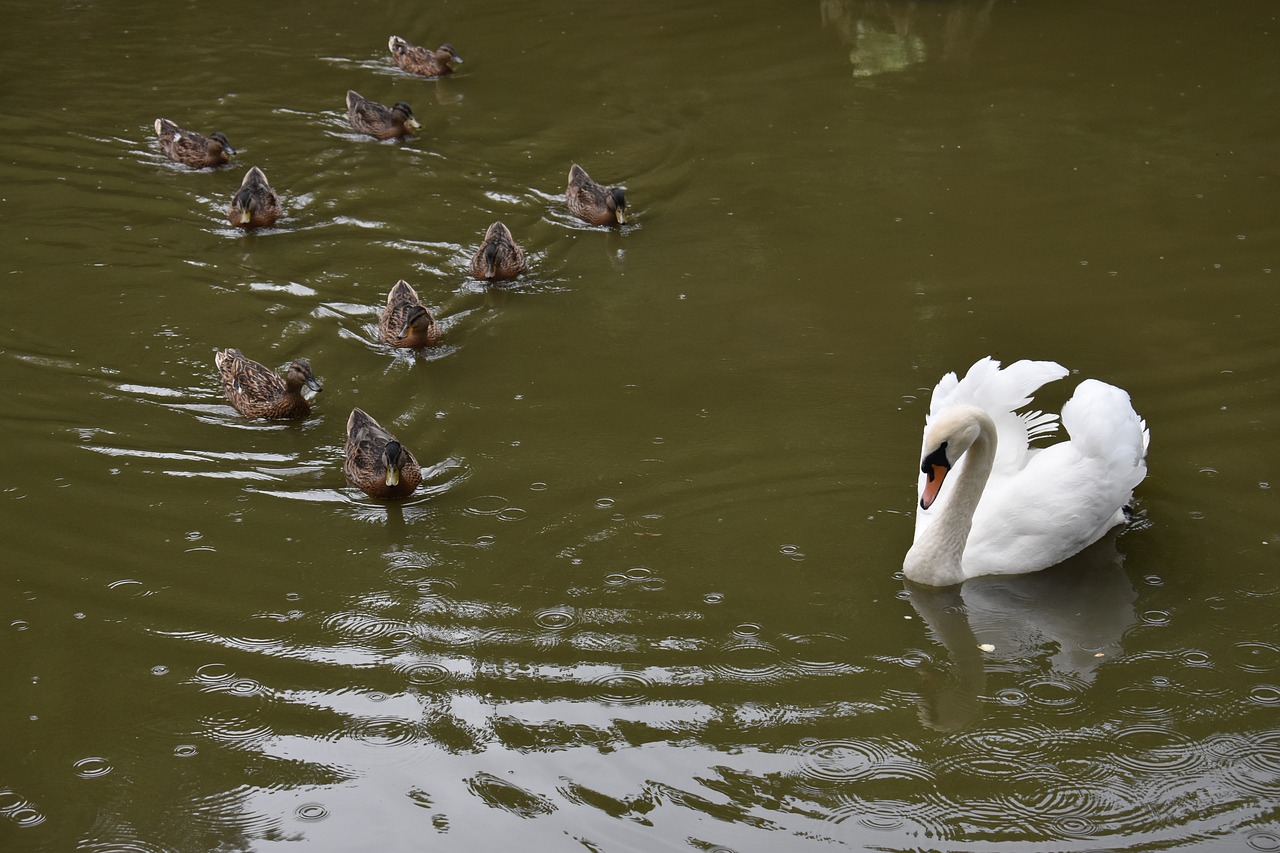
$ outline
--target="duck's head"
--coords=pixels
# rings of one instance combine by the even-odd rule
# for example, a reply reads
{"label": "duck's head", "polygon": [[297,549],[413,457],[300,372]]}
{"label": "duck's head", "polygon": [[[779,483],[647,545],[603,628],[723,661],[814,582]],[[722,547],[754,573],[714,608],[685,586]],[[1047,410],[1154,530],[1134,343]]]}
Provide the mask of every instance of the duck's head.
{"label": "duck's head", "polygon": [[300,388],[304,385],[311,390],[317,392],[322,391],[322,387],[314,375],[309,360],[305,358],[299,358],[290,364],[287,372],[286,383],[291,387]]}
{"label": "duck's head", "polygon": [[619,187],[612,187],[607,191],[606,204],[608,208],[613,214],[618,224],[625,224],[626,220],[626,208],[627,204],[623,190]]}
{"label": "duck's head", "polygon": [[407,456],[399,442],[393,439],[386,444],[382,456],[382,460],[385,471],[385,485],[393,488],[399,484],[401,471],[407,460]]}
{"label": "duck's head", "polygon": [[401,101],[394,104],[391,112],[400,114],[406,127],[412,130],[420,129],[421,125],[414,117],[410,105],[405,102]]}
{"label": "duck's head", "polygon": [[229,155],[233,155],[237,153],[236,151],[229,142],[225,134],[220,131],[212,133],[209,138],[219,143],[225,152]]}
{"label": "duck's head", "polygon": [[403,340],[411,330],[416,328],[423,329],[429,328],[435,321],[434,315],[424,306],[418,305],[412,307],[407,314],[404,324],[397,336],[397,340]]}

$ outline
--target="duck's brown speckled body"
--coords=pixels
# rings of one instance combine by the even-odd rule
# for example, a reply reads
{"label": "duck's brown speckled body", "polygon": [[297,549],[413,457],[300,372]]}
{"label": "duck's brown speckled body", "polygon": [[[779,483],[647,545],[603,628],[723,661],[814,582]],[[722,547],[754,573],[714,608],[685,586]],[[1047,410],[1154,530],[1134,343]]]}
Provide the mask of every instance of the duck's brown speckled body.
{"label": "duck's brown speckled body", "polygon": [[623,191],[620,187],[606,187],[593,180],[576,162],[569,171],[566,197],[569,211],[579,218],[594,225],[620,225],[626,222],[626,201]]}
{"label": "duck's brown speckled body", "polygon": [[228,209],[228,218],[233,226],[248,229],[270,226],[276,222],[283,212],[278,196],[268,183],[265,173],[255,165],[248,170]]}
{"label": "duck's brown speckled body", "polygon": [[405,280],[400,280],[390,290],[385,307],[379,316],[379,334],[382,341],[394,347],[409,348],[433,346],[439,342],[441,335],[439,324],[432,312],[422,304],[413,288]]}
{"label": "duck's brown speckled body", "polygon": [[421,126],[415,118],[409,105],[401,100],[390,107],[370,100],[353,91],[348,91],[346,98],[349,120],[353,129],[381,140],[410,136]]}
{"label": "duck's brown speckled body", "polygon": [[513,279],[527,270],[527,262],[524,253],[516,243],[509,229],[500,221],[495,221],[486,231],[482,244],[470,261],[470,271],[474,278],[487,281],[501,281]]}
{"label": "duck's brown speckled body", "polygon": [[308,416],[311,406],[301,392],[304,386],[316,392],[322,390],[307,359],[300,358],[290,364],[283,378],[262,364],[246,357],[238,349],[230,348],[214,354],[224,395],[237,411],[249,418],[294,419]]}
{"label": "duck's brown speckled body", "polygon": [[236,153],[225,135],[218,131],[208,137],[182,128],[175,123],[165,118],[156,118],[154,125],[161,149],[170,159],[196,169],[221,166],[229,162],[230,156]]}
{"label": "duck's brown speckled body", "polygon": [[398,36],[391,36],[388,43],[393,61],[397,66],[411,73],[427,77],[438,77],[453,73],[453,64],[461,64],[463,61],[451,44],[446,43],[434,50],[412,44]]}
{"label": "duck's brown speckled body", "polygon": [[412,453],[374,419],[359,408],[354,408],[349,417],[345,447],[344,473],[348,482],[372,497],[383,499],[403,498],[412,494],[421,482],[421,469]]}

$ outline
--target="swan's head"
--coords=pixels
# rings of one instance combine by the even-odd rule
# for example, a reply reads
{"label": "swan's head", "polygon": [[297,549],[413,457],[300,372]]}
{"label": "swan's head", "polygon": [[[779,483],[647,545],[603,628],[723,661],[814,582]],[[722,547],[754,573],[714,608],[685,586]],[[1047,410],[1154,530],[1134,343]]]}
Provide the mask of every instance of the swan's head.
{"label": "swan's head", "polygon": [[930,424],[926,430],[920,471],[927,477],[920,499],[920,508],[927,510],[937,498],[944,480],[953,467],[981,434],[984,421],[990,423],[989,417],[977,407],[963,406],[948,410]]}

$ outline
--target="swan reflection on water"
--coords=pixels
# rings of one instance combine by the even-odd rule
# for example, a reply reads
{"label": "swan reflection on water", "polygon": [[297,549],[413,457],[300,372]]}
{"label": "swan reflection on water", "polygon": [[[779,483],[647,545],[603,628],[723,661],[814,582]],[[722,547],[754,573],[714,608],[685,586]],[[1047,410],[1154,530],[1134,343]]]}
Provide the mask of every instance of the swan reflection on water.
{"label": "swan reflection on water", "polygon": [[988,701],[987,671],[1014,669],[1028,675],[1057,676],[1081,687],[1092,684],[1099,664],[1120,654],[1123,634],[1138,621],[1134,606],[1136,594],[1124,571],[1113,533],[1060,565],[1037,573],[978,577],[952,587],[933,587],[904,581],[912,606],[926,623],[934,640],[946,648],[950,668],[922,668],[920,720],[930,728],[954,731],[981,717],[983,701]]}

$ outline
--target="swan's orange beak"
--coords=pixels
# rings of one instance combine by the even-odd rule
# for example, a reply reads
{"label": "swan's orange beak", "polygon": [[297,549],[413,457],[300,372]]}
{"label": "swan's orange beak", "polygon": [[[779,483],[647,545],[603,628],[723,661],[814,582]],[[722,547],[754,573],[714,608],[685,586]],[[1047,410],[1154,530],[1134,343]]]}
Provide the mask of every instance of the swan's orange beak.
{"label": "swan's orange beak", "polygon": [[921,509],[927,510],[937,498],[944,479],[950,469],[946,465],[932,464],[925,470],[927,480],[921,496],[920,503]]}

